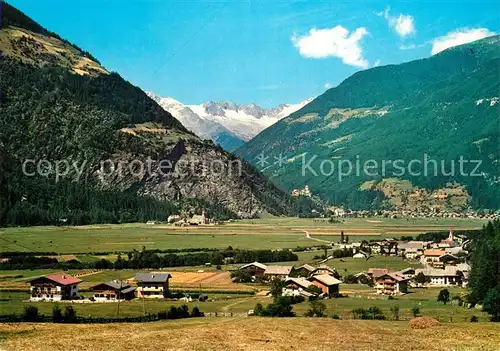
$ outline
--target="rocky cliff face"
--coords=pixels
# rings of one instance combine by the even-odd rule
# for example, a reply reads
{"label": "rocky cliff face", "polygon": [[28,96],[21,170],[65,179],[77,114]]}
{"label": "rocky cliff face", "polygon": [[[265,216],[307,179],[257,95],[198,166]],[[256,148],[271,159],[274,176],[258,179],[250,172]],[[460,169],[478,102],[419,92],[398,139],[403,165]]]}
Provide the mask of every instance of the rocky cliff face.
{"label": "rocky cliff face", "polygon": [[[182,199],[201,199],[216,206],[220,206],[229,210],[242,217],[254,217],[266,212],[277,214],[291,214],[289,196],[276,187],[244,160],[237,158],[220,148],[215,147],[211,141],[201,141],[195,138],[171,142],[157,141],[162,132],[151,133],[152,128],[134,128],[132,133],[128,130],[124,130],[124,148],[121,153],[116,153],[106,162],[105,167],[95,167],[91,173],[103,189],[118,189],[122,191],[136,191],[140,194],[149,196],[159,200],[178,201]],[[141,139],[146,146],[139,155],[126,145],[134,144],[129,139]]]}

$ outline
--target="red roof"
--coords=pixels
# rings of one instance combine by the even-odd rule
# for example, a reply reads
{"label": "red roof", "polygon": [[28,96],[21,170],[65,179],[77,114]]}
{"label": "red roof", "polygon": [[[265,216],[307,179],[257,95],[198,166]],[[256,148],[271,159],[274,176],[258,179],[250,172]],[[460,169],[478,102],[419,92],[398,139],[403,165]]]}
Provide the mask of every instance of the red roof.
{"label": "red roof", "polygon": [[54,273],[56,274],[51,274],[46,276],[48,280],[49,279],[53,281],[62,285],[68,285],[77,284],[83,281],[70,275],[65,273]]}

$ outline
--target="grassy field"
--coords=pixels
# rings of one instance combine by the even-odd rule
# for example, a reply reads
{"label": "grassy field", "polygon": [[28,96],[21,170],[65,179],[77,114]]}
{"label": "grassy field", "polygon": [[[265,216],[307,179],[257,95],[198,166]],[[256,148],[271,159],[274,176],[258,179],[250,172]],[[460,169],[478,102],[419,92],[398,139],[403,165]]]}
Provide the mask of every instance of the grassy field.
{"label": "grassy field", "polygon": [[500,324],[488,323],[467,323],[447,324],[428,329],[410,329],[407,322],[344,320],[301,318],[289,318],[281,319],[250,317],[248,318],[201,318],[138,324],[83,325],[27,324],[12,324],[0,325],[0,349],[5,350],[113,350],[124,349],[133,350],[252,350],[395,350],[497,350],[500,343]]}
{"label": "grassy field", "polygon": [[480,220],[454,219],[346,219],[339,223],[331,224],[324,220],[289,218],[270,218],[254,220],[243,220],[216,226],[175,227],[168,225],[129,224],[123,225],[97,225],[77,227],[46,227],[6,228],[0,229],[0,251],[48,251],[63,254],[120,251],[126,252],[145,247],[149,249],[216,248],[225,248],[229,246],[242,249],[269,249],[292,248],[303,246],[321,245],[322,243],[305,237],[304,231],[308,231],[315,237],[330,241],[337,241],[342,230],[353,241],[407,235],[415,236],[428,231],[449,230],[450,226],[456,229],[469,229],[480,228],[485,222]]}
{"label": "grassy field", "polygon": [[[340,292],[348,297],[342,298],[322,300],[327,308],[326,312],[330,315],[337,313],[343,318],[352,318],[351,310],[359,308],[380,307],[388,319],[392,317],[391,307],[398,306],[400,310],[400,318],[410,318],[412,314],[412,306],[418,306],[424,316],[434,317],[442,322],[460,322],[469,321],[473,315],[478,317],[480,321],[487,321],[487,314],[475,309],[470,309],[452,304],[444,305],[436,301],[440,288],[411,289],[410,293],[390,300],[385,296],[376,295],[374,290],[364,285],[356,285],[342,284]],[[269,297],[238,293],[234,290],[223,293],[207,293],[210,301],[204,302],[195,301],[187,303],[190,308],[197,306],[204,312],[226,312],[245,313],[254,308],[257,303],[268,304],[273,301]],[[0,314],[8,314],[12,313],[21,314],[25,306],[30,305],[36,306],[42,314],[50,315],[54,304],[50,302],[41,302],[35,303],[27,301],[29,295],[25,292],[0,291]],[[145,313],[155,313],[166,310],[172,305],[181,305],[185,303],[181,301],[167,300],[155,301],[137,299],[133,301],[125,302],[120,304],[120,316],[139,316]],[[73,304],[79,315],[96,317],[117,316],[117,303],[75,303]],[[309,308],[309,302],[294,305],[294,311],[299,315],[304,315]],[[451,297],[467,291],[459,288],[449,288]],[[91,296],[91,292],[82,294]]]}

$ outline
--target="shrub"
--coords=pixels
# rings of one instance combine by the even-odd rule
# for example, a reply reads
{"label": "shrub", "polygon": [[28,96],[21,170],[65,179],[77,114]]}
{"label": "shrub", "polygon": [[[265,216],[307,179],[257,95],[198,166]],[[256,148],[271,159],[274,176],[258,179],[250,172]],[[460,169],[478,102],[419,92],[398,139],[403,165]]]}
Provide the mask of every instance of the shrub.
{"label": "shrub", "polygon": [[343,282],[347,284],[356,284],[358,283],[358,279],[353,275],[352,274],[344,277]]}
{"label": "shrub", "polygon": [[449,289],[442,289],[439,293],[438,298],[437,296],[437,301],[443,302],[443,304],[446,304],[450,299],[450,294],[448,290]]}
{"label": "shrub", "polygon": [[191,317],[203,317],[204,315],[204,313],[200,311],[198,307],[196,306],[194,307],[193,308],[191,313]]}
{"label": "shrub", "polygon": [[394,305],[394,306],[390,308],[390,309],[393,314],[393,319],[395,320],[399,320],[399,305]]}
{"label": "shrub", "polygon": [[263,304],[259,303],[255,306],[254,310],[254,314],[258,316],[263,316],[264,310]]}
{"label": "shrub", "polygon": [[178,311],[177,307],[173,306],[171,306],[169,311],[167,313],[167,318],[170,319],[177,319],[178,317]]}
{"label": "shrub", "polygon": [[310,317],[322,317],[324,316],[324,312],[326,309],[326,307],[324,303],[317,301],[311,301],[310,304],[310,309],[306,312],[305,316]]}
{"label": "shrub", "polygon": [[380,308],[379,308],[375,306],[367,309],[360,308],[353,310],[352,311],[353,315],[355,319],[364,319],[369,320],[373,319],[380,320],[384,320],[385,316]]}
{"label": "shrub", "polygon": [[332,315],[332,319],[334,319],[339,320],[340,318],[339,314],[335,313]]}
{"label": "shrub", "polygon": [[63,317],[65,322],[71,322],[75,321],[77,317],[77,313],[75,309],[74,309],[72,305],[66,305],[64,310]]}
{"label": "shrub", "polygon": [[471,322],[475,323],[479,321],[478,317],[474,315],[472,317],[471,315],[470,322]]}
{"label": "shrub", "polygon": [[63,314],[61,309],[59,305],[57,304],[56,303],[53,307],[52,312],[52,321],[55,323],[59,323],[63,321]]}
{"label": "shrub", "polygon": [[29,321],[32,322],[37,320],[38,318],[38,308],[34,306],[30,305],[24,307],[23,318],[25,321]]}
{"label": "shrub", "polygon": [[261,304],[257,304],[254,310],[254,314],[256,315],[270,317],[292,317],[296,315],[292,310],[293,308],[292,303],[292,299],[287,297],[279,297],[275,299],[274,303],[268,305],[264,308]]}
{"label": "shrub", "polygon": [[414,318],[415,318],[419,316],[420,316],[420,307],[416,305],[415,304],[412,308],[412,314]]}
{"label": "shrub", "polygon": [[394,300],[395,299],[394,296],[390,295],[388,298],[388,300]]}
{"label": "shrub", "polygon": [[236,283],[248,283],[252,281],[252,277],[250,273],[248,271],[244,270],[239,270],[231,272],[231,277],[233,282]]}
{"label": "shrub", "polygon": [[158,317],[160,320],[165,319],[167,319],[167,311],[161,311],[159,312],[158,313]]}

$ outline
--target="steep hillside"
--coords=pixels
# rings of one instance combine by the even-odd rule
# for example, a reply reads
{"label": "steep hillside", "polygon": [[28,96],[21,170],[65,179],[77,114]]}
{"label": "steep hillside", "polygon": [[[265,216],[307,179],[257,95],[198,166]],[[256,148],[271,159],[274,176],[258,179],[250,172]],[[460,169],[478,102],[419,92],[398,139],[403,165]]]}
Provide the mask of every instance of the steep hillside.
{"label": "steep hillside", "polygon": [[[427,189],[429,194],[443,193],[438,203],[423,203],[421,207],[435,207],[441,209],[458,209],[468,205],[481,208],[500,208],[499,149],[500,122],[498,100],[499,96],[500,38],[495,36],[446,50],[429,58],[398,65],[383,66],[359,72],[348,78],[337,87],[329,90],[298,111],[265,130],[236,152],[254,163],[260,154],[270,157],[268,161],[281,154],[286,161],[282,164],[266,164],[265,173],[288,190],[309,185],[313,192],[334,203],[356,208],[395,207],[403,208],[417,188]],[[383,187],[391,177],[410,181],[411,189],[398,189],[399,201],[391,201],[388,190]],[[460,156],[465,160],[481,160],[481,166],[475,171],[476,163],[468,162],[460,173]],[[459,202],[445,191],[461,187]],[[365,172],[362,167],[369,159],[369,171]],[[349,168],[347,161],[351,162],[354,171],[347,175]],[[304,167],[314,157],[310,168]],[[452,162],[455,162],[455,170],[452,175]],[[427,162],[427,176],[423,166]],[[319,169],[323,161],[323,172]],[[402,165],[406,171],[399,171]],[[382,169],[383,159],[386,163]]]}
{"label": "steep hillside", "polygon": [[266,109],[254,104],[244,105],[238,105],[229,101],[222,101],[216,102],[212,101],[206,102],[200,105],[185,105],[171,97],[163,98],[151,93],[147,94],[167,111],[180,121],[186,128],[202,138],[209,139],[222,146],[225,150],[232,151],[239,147],[245,142],[249,140],[266,128],[301,108],[313,99],[306,100],[297,104],[282,104],[274,108]]}
{"label": "steep hillside", "polygon": [[252,216],[266,211],[278,214],[291,213],[292,200],[246,162],[242,162],[210,142],[202,141],[138,88],[123,79],[116,73],[109,73],[92,55],[45,29],[13,7],[2,2],[2,28],[0,36],[2,90],[0,116],[0,224],[94,223],[156,219],[163,220],[171,213],[181,211],[194,213],[207,206],[208,215],[223,218],[237,215]]}

